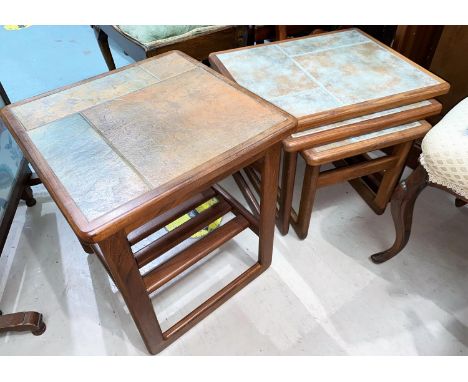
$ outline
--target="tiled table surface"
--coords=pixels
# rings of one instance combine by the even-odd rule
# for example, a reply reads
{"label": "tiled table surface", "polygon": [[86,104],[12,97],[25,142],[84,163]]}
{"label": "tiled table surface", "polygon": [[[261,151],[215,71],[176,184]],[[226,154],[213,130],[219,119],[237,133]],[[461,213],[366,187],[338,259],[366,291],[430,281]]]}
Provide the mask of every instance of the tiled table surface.
{"label": "tiled table surface", "polygon": [[[292,199],[298,152],[304,157],[317,156],[324,160],[337,149],[342,159],[372,150],[370,143],[375,143],[375,147],[384,147],[389,137],[401,134],[408,142],[397,141],[405,150],[392,150],[396,152],[405,152],[405,158],[398,158],[398,163],[403,166],[412,140],[420,137],[417,132],[429,124],[416,122],[440,110],[440,104],[432,98],[447,92],[449,87],[448,83],[364,33],[356,29],[349,29],[216,53],[210,54],[210,62],[219,72],[296,117],[298,121],[298,129],[283,142],[284,154],[278,224],[281,234],[287,234],[292,211]],[[309,218],[315,186],[308,186],[303,189],[299,214],[299,237],[304,238],[307,234]],[[387,177],[380,192],[378,209],[383,212],[397,178],[398,167],[385,173]],[[305,178],[312,179],[312,164],[308,163]],[[376,200],[377,196],[368,199],[371,205]],[[321,176],[316,174],[314,180]]]}
{"label": "tiled table surface", "polygon": [[[212,54],[210,60],[221,73],[230,77],[243,86],[291,114],[299,119],[299,130],[307,128],[311,123],[315,126],[327,124],[326,118],[318,118],[332,111],[334,120],[343,120],[348,116],[359,116],[430,98],[447,90],[448,83],[414,64],[358,30],[352,29],[319,35]],[[352,107],[354,115],[349,113]]]}
{"label": "tiled table surface", "polygon": [[208,162],[220,163],[228,157],[236,154],[239,145],[267,138],[278,133],[278,129],[291,121],[287,115],[256,100],[207,70],[204,66],[178,53],[170,53],[125,68],[34,99],[12,105],[4,114],[6,118],[20,137],[19,141],[34,147],[77,206],[85,221],[92,221],[127,203],[155,190],[165,191],[171,183]]}

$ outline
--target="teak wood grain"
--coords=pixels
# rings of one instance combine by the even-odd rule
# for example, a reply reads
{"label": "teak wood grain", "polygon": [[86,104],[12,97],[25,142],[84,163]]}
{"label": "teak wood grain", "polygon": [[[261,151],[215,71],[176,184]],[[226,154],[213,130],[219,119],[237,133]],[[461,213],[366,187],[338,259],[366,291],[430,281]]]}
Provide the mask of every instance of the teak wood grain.
{"label": "teak wood grain", "polygon": [[[79,238],[84,250],[95,253],[119,289],[149,352],[155,354],[163,349],[269,267],[271,263],[281,141],[295,129],[295,119],[180,52],[173,52],[10,106],[2,115],[56,203]],[[243,273],[166,331],[162,331],[150,298],[151,293],[194,265],[211,252],[247,228],[258,235],[258,261]],[[215,183],[254,163],[260,171],[262,179],[259,186],[260,200],[257,213],[253,214]],[[216,203],[134,253],[131,247],[211,198],[216,198]],[[176,245],[231,211],[236,217],[156,266],[152,262],[168,251],[177,250]],[[75,175],[81,171],[86,178],[75,182],[68,173]],[[145,266],[153,267],[142,275],[140,269]],[[69,157],[77,153],[83,157]]]}
{"label": "teak wood grain", "polygon": [[[287,229],[290,221],[300,239],[306,239],[311,219],[316,190],[321,187],[345,181],[350,181],[351,185],[358,191],[375,213],[382,214],[401,175],[408,154],[414,140],[424,135],[432,127],[425,121],[419,121],[415,126],[407,129],[349,144],[336,148],[317,153],[312,149],[303,151],[302,155],[306,161],[306,167],[299,208],[297,214],[292,208],[292,204],[282,205],[284,221],[280,222],[280,227]],[[371,188],[363,179],[375,173],[383,174],[375,189]],[[389,154],[383,157],[372,159],[366,156],[366,153],[385,148],[391,148]],[[338,168],[321,172],[321,166],[328,163],[333,163]],[[346,162],[351,158],[361,155],[365,161]],[[343,166],[338,162],[343,161]]]}
{"label": "teak wood grain", "polygon": [[361,141],[351,143],[338,147],[329,149],[322,152],[316,152],[313,148],[302,151],[301,154],[309,165],[313,166],[331,162],[353,156],[359,154],[372,151],[402,143],[408,141],[412,141],[422,137],[430,130],[431,126],[427,121],[418,121],[420,125],[409,129],[379,136]]}
{"label": "teak wood grain", "polygon": [[391,127],[430,117],[439,114],[442,109],[442,105],[434,99],[431,99],[428,105],[423,106],[388,115],[381,116],[376,118],[372,118],[338,127],[316,132],[312,129],[310,134],[298,137],[291,136],[283,141],[283,150],[292,152],[304,150],[316,146],[344,139],[349,137],[361,135]]}

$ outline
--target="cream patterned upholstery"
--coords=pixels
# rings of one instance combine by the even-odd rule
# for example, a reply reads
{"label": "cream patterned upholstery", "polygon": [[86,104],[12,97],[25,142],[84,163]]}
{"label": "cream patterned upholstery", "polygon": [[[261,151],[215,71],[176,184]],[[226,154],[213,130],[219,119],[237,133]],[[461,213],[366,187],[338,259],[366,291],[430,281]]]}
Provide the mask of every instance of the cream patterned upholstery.
{"label": "cream patterned upholstery", "polygon": [[422,152],[420,161],[428,173],[430,181],[447,187],[464,197],[468,199],[468,98],[466,98],[457,105],[437,124],[433,127],[425,137],[422,143]]}

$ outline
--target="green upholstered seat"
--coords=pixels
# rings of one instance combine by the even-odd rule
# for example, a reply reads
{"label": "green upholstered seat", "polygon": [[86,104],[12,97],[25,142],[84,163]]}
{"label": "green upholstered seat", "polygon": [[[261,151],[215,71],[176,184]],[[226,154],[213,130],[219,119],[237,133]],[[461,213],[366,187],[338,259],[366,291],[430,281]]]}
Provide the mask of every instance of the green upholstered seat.
{"label": "green upholstered seat", "polygon": [[190,38],[199,35],[212,32],[227,27],[225,26],[195,25],[121,25],[116,26],[121,32],[142,45],[146,46],[161,45],[165,45],[165,42],[173,42]]}

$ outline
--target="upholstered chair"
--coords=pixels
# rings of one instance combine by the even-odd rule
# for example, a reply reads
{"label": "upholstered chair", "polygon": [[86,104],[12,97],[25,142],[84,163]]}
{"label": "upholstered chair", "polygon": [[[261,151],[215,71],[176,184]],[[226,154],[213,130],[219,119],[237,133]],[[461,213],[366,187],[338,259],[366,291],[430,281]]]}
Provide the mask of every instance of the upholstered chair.
{"label": "upholstered chair", "polygon": [[95,25],[91,27],[95,30],[98,43],[109,70],[115,69],[115,63],[108,42],[108,38],[112,39],[124,52],[136,61],[142,60],[171,50],[179,50],[191,56],[200,61],[206,60],[211,52],[234,48],[247,45],[249,26],[208,25]]}

